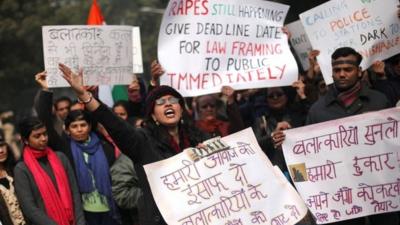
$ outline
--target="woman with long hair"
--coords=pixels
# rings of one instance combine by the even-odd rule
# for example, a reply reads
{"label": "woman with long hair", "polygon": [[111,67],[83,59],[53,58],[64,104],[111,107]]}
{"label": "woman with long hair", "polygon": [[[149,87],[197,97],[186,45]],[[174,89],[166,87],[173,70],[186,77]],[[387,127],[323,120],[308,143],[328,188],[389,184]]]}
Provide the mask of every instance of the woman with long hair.
{"label": "woman with long hair", "polygon": [[28,223],[26,223],[19,205],[19,203],[15,193],[13,174],[13,170],[15,165],[15,161],[10,148],[5,141],[4,132],[0,128],[0,220],[1,224],[6,225],[24,225]]}

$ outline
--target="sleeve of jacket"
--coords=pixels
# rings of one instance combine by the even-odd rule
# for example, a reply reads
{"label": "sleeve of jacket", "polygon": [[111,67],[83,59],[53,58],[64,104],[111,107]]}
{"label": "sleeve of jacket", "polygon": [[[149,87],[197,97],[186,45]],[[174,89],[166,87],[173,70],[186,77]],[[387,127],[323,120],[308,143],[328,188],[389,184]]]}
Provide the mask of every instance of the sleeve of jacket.
{"label": "sleeve of jacket", "polygon": [[36,111],[38,114],[39,119],[45,124],[47,130],[48,136],[48,141],[49,139],[48,146],[50,147],[56,151],[61,151],[65,153],[66,153],[67,145],[68,145],[65,141],[57,132],[54,127],[52,111],[52,105],[53,93],[48,91],[45,91],[41,90],[37,101],[35,104]]}
{"label": "sleeve of jacket", "polygon": [[104,126],[111,137],[123,153],[133,160],[139,159],[139,151],[143,146],[142,142],[144,142],[145,137],[143,133],[138,131],[138,129],[131,126],[128,122],[123,120],[115,115],[106,105],[102,104],[91,114]]}
{"label": "sleeve of jacket", "polygon": [[14,170],[14,181],[16,193],[22,210],[24,215],[25,215],[26,219],[32,222],[32,224],[39,225],[57,225],[57,223],[47,216],[47,214],[44,209],[39,208],[37,205],[37,198],[42,198],[39,196],[34,196],[33,194],[32,187],[33,183],[28,174],[29,172],[23,163],[18,163]]}
{"label": "sleeve of jacket", "polygon": [[240,111],[239,107],[236,102],[235,102],[231,104],[227,104],[227,114],[229,122],[229,133],[234,133],[244,129],[245,127]]}
{"label": "sleeve of jacket", "polygon": [[120,208],[127,209],[137,208],[139,199],[142,195],[142,191],[139,186],[138,178],[132,161],[125,155],[121,154],[114,164],[110,170],[112,181],[112,191],[114,199],[117,204]]}
{"label": "sleeve of jacket", "polygon": [[315,112],[315,108],[313,107],[311,107],[308,113],[306,118],[305,125],[309,125],[317,123],[317,119],[315,118],[316,116]]}

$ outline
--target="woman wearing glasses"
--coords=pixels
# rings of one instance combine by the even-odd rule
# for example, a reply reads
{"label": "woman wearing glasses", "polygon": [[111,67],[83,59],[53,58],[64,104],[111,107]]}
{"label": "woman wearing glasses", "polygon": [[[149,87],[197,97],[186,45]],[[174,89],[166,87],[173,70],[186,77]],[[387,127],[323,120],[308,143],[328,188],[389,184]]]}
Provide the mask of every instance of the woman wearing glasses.
{"label": "woman wearing glasses", "polygon": [[173,88],[166,86],[160,86],[153,89],[147,96],[145,107],[146,128],[135,128],[115,115],[103,104],[98,101],[88,92],[82,87],[82,74],[76,75],[66,66],[60,63],[59,68],[63,74],[64,79],[69,83],[81,101],[84,102],[87,110],[91,111],[93,116],[101,123],[102,123],[118,146],[134,163],[139,179],[139,184],[143,191],[143,197],[139,203],[139,219],[141,225],[147,225],[166,224],[161,215],[156,205],[144,172],[143,165],[161,160],[172,156],[180,152],[185,148],[196,146],[207,138],[194,127],[185,109],[183,97]]}

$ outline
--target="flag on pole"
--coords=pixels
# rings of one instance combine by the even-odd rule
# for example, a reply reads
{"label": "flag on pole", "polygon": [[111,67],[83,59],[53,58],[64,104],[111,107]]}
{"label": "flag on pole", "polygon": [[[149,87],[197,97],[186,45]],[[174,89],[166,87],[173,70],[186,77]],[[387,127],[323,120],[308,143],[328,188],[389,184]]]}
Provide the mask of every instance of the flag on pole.
{"label": "flag on pole", "polygon": [[105,23],[105,21],[100,8],[97,3],[97,0],[93,0],[92,3],[89,13],[88,19],[87,20],[87,24],[90,25],[104,25]]}
{"label": "flag on pole", "polygon": [[[112,86],[108,85],[99,85],[98,95],[100,100],[110,107],[112,107],[114,103],[114,101],[123,100],[127,100],[128,98],[127,89],[125,86],[121,85],[116,85]],[[97,5],[97,0],[92,0],[92,4],[90,9],[89,14],[87,21],[87,25],[105,25],[106,23],[103,16],[100,8],[98,4]]]}

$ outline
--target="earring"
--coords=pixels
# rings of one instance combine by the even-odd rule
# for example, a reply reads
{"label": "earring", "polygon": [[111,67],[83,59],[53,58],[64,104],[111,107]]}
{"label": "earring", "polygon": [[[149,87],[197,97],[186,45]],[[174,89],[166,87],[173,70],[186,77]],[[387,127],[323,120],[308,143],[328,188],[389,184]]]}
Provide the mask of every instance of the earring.
{"label": "earring", "polygon": [[181,125],[185,124],[184,123],[184,120],[182,118],[180,121]]}
{"label": "earring", "polygon": [[159,125],[159,123],[156,119],[155,122],[158,127]]}

